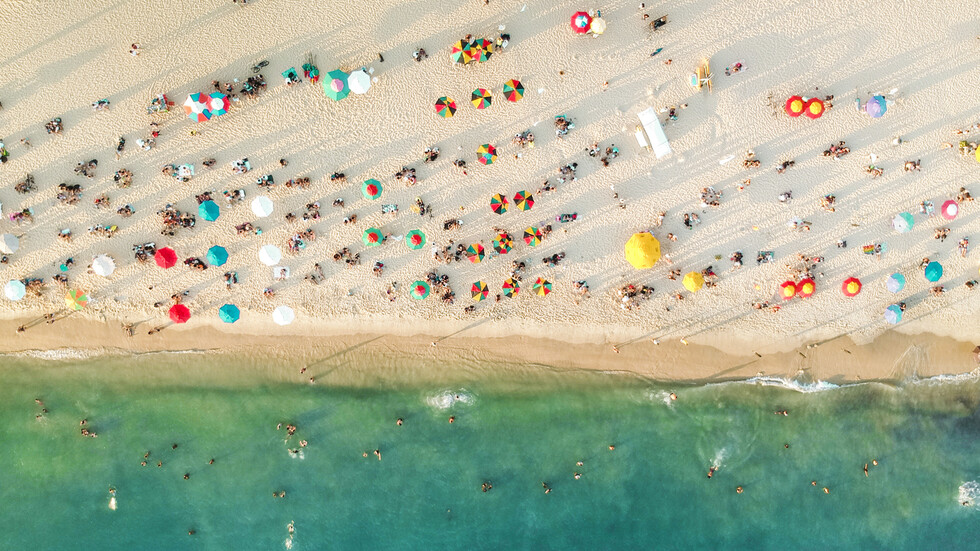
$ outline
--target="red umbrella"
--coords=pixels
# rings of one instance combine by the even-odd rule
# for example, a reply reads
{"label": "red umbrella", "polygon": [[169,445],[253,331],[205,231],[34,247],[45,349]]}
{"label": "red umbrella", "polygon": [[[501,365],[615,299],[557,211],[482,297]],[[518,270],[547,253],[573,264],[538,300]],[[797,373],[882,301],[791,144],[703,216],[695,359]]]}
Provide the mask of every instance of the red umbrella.
{"label": "red umbrella", "polygon": [[804,114],[811,119],[816,119],[823,115],[825,108],[823,102],[816,98],[812,98],[806,102],[804,109]]}
{"label": "red umbrella", "polygon": [[174,250],[168,247],[164,247],[156,251],[154,258],[157,265],[163,268],[169,268],[175,265],[177,261],[177,256]]}
{"label": "red umbrella", "polygon": [[587,12],[579,11],[572,15],[570,25],[576,33],[584,34],[587,33],[592,21],[592,17]]}
{"label": "red umbrella", "polygon": [[792,298],[796,295],[797,291],[797,287],[794,281],[786,281],[780,285],[780,295],[783,300],[788,300]]}
{"label": "red umbrella", "polygon": [[797,117],[804,113],[804,102],[802,96],[794,95],[787,99],[785,106],[785,110],[788,115],[792,117]]}
{"label": "red umbrella", "polygon": [[855,296],[860,292],[862,285],[860,281],[857,278],[852,277],[845,279],[842,285],[842,291],[845,296],[851,297]]}
{"label": "red umbrella", "polygon": [[797,295],[801,298],[807,298],[811,296],[815,291],[815,280],[808,278],[806,278],[797,283]]}
{"label": "red umbrella", "polygon": [[191,316],[189,309],[184,304],[176,304],[169,309],[169,316],[172,321],[179,324],[187,322]]}

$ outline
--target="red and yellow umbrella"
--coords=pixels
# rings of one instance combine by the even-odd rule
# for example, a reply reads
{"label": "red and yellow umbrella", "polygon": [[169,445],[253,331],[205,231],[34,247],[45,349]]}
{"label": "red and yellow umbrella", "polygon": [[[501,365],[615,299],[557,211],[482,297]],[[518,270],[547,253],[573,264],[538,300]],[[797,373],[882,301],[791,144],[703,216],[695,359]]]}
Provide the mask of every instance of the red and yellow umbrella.
{"label": "red and yellow umbrella", "polygon": [[72,310],[78,311],[83,309],[87,305],[88,297],[83,291],[77,290],[69,290],[65,297],[65,302],[67,307]]}
{"label": "red and yellow umbrella", "polygon": [[540,296],[544,296],[550,293],[552,289],[552,283],[545,279],[539,277],[534,284],[532,288],[534,292]]}
{"label": "red and yellow umbrella", "polygon": [[804,113],[805,106],[802,96],[794,95],[787,99],[785,106],[785,110],[788,115],[792,117],[797,117]]}
{"label": "red and yellow umbrella", "polygon": [[804,109],[804,114],[811,119],[817,119],[824,113],[825,107],[823,102],[816,98],[812,98],[806,102]]}
{"label": "red and yellow umbrella", "polygon": [[493,248],[500,254],[507,254],[513,247],[513,241],[508,233],[504,232],[499,234],[493,241]]}
{"label": "red and yellow umbrella", "polygon": [[540,244],[542,239],[542,235],[539,229],[535,227],[528,227],[524,232],[523,236],[524,242],[530,246],[534,247]]}
{"label": "red and yellow umbrella", "polygon": [[809,278],[805,278],[797,284],[797,295],[801,298],[807,298],[813,295],[815,291],[815,281]]}
{"label": "red and yellow umbrella", "polygon": [[515,79],[511,79],[504,83],[503,92],[505,97],[508,101],[515,102],[523,98],[525,90],[523,84],[519,81]]}
{"label": "red and yellow umbrella", "polygon": [[507,212],[508,208],[508,201],[506,197],[499,193],[492,196],[490,200],[490,206],[493,211],[498,214],[503,214]]}
{"label": "red and yellow umbrella", "polygon": [[797,286],[795,282],[791,281],[786,281],[780,285],[780,295],[783,300],[787,300],[792,299],[796,295],[797,291]]}
{"label": "red and yellow umbrella", "polygon": [[471,48],[471,44],[465,41],[461,40],[455,43],[451,48],[451,58],[454,62],[462,64],[469,63],[472,59],[470,48]]}
{"label": "red and yellow umbrella", "polygon": [[470,245],[467,249],[467,256],[472,263],[478,263],[482,261],[485,256],[485,250],[483,246],[477,243]]}
{"label": "red and yellow umbrella", "polygon": [[859,279],[852,277],[845,279],[842,285],[842,291],[845,296],[852,297],[856,296],[860,292],[862,285]]}
{"label": "red and yellow umbrella", "polygon": [[490,106],[492,102],[492,95],[486,88],[478,88],[471,93],[471,103],[478,109],[483,109]]}
{"label": "red and yellow umbrella", "polygon": [[479,146],[477,150],[479,162],[485,165],[491,165],[497,158],[496,148],[490,144],[484,144]]}
{"label": "red and yellow umbrella", "polygon": [[517,295],[520,289],[520,285],[519,281],[513,278],[508,278],[503,284],[502,289],[505,296],[509,297],[513,297]]}
{"label": "red and yellow umbrella", "polygon": [[471,289],[472,297],[474,301],[481,301],[487,298],[489,291],[489,289],[486,283],[482,281],[478,281],[473,284]]}
{"label": "red and yellow umbrella", "polygon": [[457,109],[456,103],[452,98],[446,97],[442,97],[435,101],[435,109],[438,115],[444,118],[449,118],[453,116]]}
{"label": "red and yellow umbrella", "polygon": [[176,304],[169,309],[169,318],[175,323],[179,324],[186,323],[192,315],[186,305],[180,304]]}
{"label": "red and yellow umbrella", "polygon": [[520,210],[524,211],[531,210],[534,204],[534,200],[532,195],[526,191],[519,191],[514,195],[513,200],[515,204]]}

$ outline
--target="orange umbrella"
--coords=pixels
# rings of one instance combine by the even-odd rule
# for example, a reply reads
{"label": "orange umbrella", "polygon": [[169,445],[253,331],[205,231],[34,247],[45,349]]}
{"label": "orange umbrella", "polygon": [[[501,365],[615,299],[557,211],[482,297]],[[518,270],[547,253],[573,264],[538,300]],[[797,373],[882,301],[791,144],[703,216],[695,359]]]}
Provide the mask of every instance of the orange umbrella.
{"label": "orange umbrella", "polygon": [[815,291],[815,280],[807,278],[800,281],[797,285],[797,295],[801,298],[807,298],[811,296]]}
{"label": "orange umbrella", "polygon": [[804,102],[802,96],[794,95],[787,100],[785,106],[785,110],[788,115],[792,117],[797,117],[804,113]]}
{"label": "orange umbrella", "polygon": [[780,285],[780,294],[783,300],[788,300],[792,298],[796,295],[797,289],[796,284],[792,281],[786,281]]}
{"label": "orange umbrella", "polygon": [[857,278],[851,277],[843,281],[842,287],[842,291],[845,296],[851,297],[855,296],[860,292],[862,285],[860,281]]}
{"label": "orange umbrella", "polygon": [[811,98],[805,105],[804,110],[804,114],[811,119],[817,119],[824,113],[825,107],[822,101],[816,98]]}

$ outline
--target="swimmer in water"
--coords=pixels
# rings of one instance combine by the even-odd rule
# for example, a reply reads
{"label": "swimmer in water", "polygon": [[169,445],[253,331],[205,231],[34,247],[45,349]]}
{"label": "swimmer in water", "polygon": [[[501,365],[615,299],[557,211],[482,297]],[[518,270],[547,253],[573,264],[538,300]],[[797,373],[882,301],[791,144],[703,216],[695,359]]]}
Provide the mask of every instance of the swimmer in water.
{"label": "swimmer in water", "polygon": [[542,482],[542,486],[545,494],[549,494],[551,491],[551,489],[546,482]]}
{"label": "swimmer in water", "polygon": [[868,465],[869,464],[865,463],[863,469],[865,476],[867,477],[869,476]]}
{"label": "swimmer in water", "polygon": [[823,487],[823,490],[825,494],[829,494],[830,492],[828,487]]}
{"label": "swimmer in water", "polygon": [[190,475],[188,474],[190,473],[185,473],[183,476],[184,480],[188,480]]}
{"label": "swimmer in water", "polygon": [[707,473],[707,478],[712,478],[713,474],[716,472],[717,468],[718,467],[713,466],[711,467],[710,467]]}
{"label": "swimmer in water", "polygon": [[818,483],[814,480],[815,481],[811,481],[811,486],[814,486],[814,488],[817,484]]}
{"label": "swimmer in water", "polygon": [[403,424],[403,420],[402,418],[398,418],[397,420],[396,418],[396,425],[398,426],[402,426]]}
{"label": "swimmer in water", "polygon": [[451,423],[454,423],[455,419],[455,416],[450,416],[448,420],[450,424]]}
{"label": "swimmer in water", "polygon": [[381,461],[382,459],[381,453],[379,449],[375,449],[373,453],[377,456],[378,460]]}
{"label": "swimmer in water", "polygon": [[582,461],[578,461],[577,460],[576,465],[580,467],[583,466],[583,462]]}
{"label": "swimmer in water", "polygon": [[213,465],[214,464],[214,460],[215,459],[211,458],[208,463],[209,465]]}
{"label": "swimmer in water", "polygon": [[738,494],[742,494],[743,492],[743,487],[741,486],[737,486],[736,489],[736,493]]}
{"label": "swimmer in water", "polygon": [[873,467],[874,466],[878,466],[878,462],[875,458],[872,462]]}
{"label": "swimmer in water", "polygon": [[677,400],[677,396],[675,393],[671,392],[669,395],[669,396],[672,402]]}
{"label": "swimmer in water", "polygon": [[579,473],[578,472],[574,473],[574,479],[578,480],[582,478],[580,477],[583,476]]}
{"label": "swimmer in water", "polygon": [[608,449],[611,451],[615,450],[615,446],[614,445],[610,445],[609,444]]}

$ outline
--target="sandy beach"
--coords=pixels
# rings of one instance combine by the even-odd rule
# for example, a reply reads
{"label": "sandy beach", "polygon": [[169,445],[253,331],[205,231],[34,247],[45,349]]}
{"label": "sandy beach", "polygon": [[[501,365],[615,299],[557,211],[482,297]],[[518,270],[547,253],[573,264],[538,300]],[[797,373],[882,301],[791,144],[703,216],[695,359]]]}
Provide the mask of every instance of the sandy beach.
{"label": "sandy beach", "polygon": [[[609,28],[597,38],[572,32],[568,16],[585,6],[567,2],[361,3],[335,6],[253,0],[246,6],[215,0],[170,3],[165,10],[147,2],[8,2],[0,7],[0,22],[12,44],[0,62],[0,136],[10,154],[0,169],[1,232],[18,236],[20,247],[0,269],[1,281],[44,278],[42,296],[0,301],[0,349],[6,352],[67,348],[128,351],[243,348],[334,353],[356,346],[436,357],[473,355],[571,368],[626,370],[661,380],[704,381],[765,375],[847,381],[973,371],[980,296],[964,284],[978,277],[976,252],[959,253],[961,238],[980,239],[976,203],[962,200],[955,220],[940,217],[938,208],[964,188],[977,194],[978,162],[956,145],[977,140],[978,17],[972,7],[861,1],[828,10],[803,2],[738,5],[696,2],[641,10],[635,1],[599,6]],[[267,87],[251,99],[239,93],[228,114],[194,123],[179,108],[189,93],[212,93],[211,81],[243,83],[261,60]],[[280,72],[301,67],[311,54],[320,71],[370,69],[371,89],[336,102],[307,80],[287,87]],[[162,236],[160,210],[168,205],[197,215],[196,196],[210,190],[220,207],[220,217]],[[445,264],[434,259],[431,248],[481,243],[490,251],[498,227],[516,240],[509,254]],[[799,254],[817,258],[814,296],[782,302],[775,296]],[[450,60],[450,46],[469,34],[492,39],[507,32],[510,43],[485,62],[461,65]],[[656,109],[674,153],[660,160],[633,138],[639,111]],[[665,257],[649,270],[636,270],[624,259],[623,246],[633,233],[649,230],[660,240]],[[65,288],[52,280],[69,257],[68,287],[89,293],[89,305],[52,325],[32,323],[46,313],[64,313]],[[448,276],[456,301],[410,298],[410,284],[432,272]],[[792,95],[835,99],[820,119],[789,118],[782,105]],[[168,270],[134,260],[133,245],[147,243],[174,248],[180,261]],[[710,268],[718,275],[717,285],[691,294],[667,275]],[[219,244],[231,254],[226,265],[198,272],[180,263]],[[149,336],[148,329],[166,325],[169,298],[186,291],[191,320]],[[280,247],[292,276],[280,282],[257,258],[260,246]],[[533,209],[494,214],[490,196],[534,193]],[[527,263],[519,296],[494,301],[516,260]],[[624,311],[616,291],[629,284],[655,287],[651,297]],[[704,58],[712,60],[713,92],[692,89],[689,76]],[[884,117],[872,118],[854,107],[880,93],[890,101]],[[95,254],[112,256],[117,269],[107,278],[85,271]],[[183,184],[160,170],[168,164],[195,164],[195,176]],[[943,263],[940,282],[927,282],[918,266],[924,257]],[[282,304],[294,308],[297,320],[285,328],[272,323],[271,311]],[[177,103],[170,113],[148,115],[146,107],[158,93]],[[267,194],[276,208],[268,218],[255,217],[248,203]],[[83,186],[77,205],[55,199],[60,183]],[[533,249],[520,239],[526,227],[554,227]],[[586,152],[593,143],[620,151],[607,167]],[[392,237],[379,247],[364,247],[361,234],[371,226]],[[291,237],[310,228],[317,236],[294,255],[286,249]],[[511,78],[524,83],[524,99],[506,102],[502,85]],[[888,304],[905,302],[904,320],[895,327],[882,318]],[[364,199],[360,184],[373,177],[385,187],[379,200]],[[459,109],[451,119],[436,115],[434,101],[454,97]],[[227,302],[242,309],[238,323],[223,324],[216,311]],[[477,87],[493,93],[492,105],[479,111],[468,100]],[[912,231],[896,233],[891,220],[902,211],[914,215]],[[477,162],[477,147],[495,144],[499,156],[490,166]],[[345,247],[360,255],[359,266],[347,267],[331,257]],[[428,237],[421,250],[408,249],[403,236],[418,228]],[[314,201],[320,202],[319,219],[287,222]],[[896,271],[909,280],[902,292],[889,293],[884,281]],[[840,285],[849,276],[862,280],[860,295],[845,298]],[[488,300],[472,302],[469,287],[478,280],[490,286]],[[560,114],[575,122],[566,136],[556,137],[553,121]],[[74,173],[76,163],[99,160],[92,179]],[[719,206],[702,206],[701,189],[721,191]],[[842,140],[851,151],[837,160],[821,153]],[[576,179],[558,183],[559,167],[577,162]],[[111,239],[86,231],[97,224],[119,225]],[[221,193],[245,189],[246,201],[229,207]],[[418,171],[415,186],[393,178],[404,166]],[[121,189],[112,177],[122,168],[132,172],[132,186]],[[530,129],[536,146],[522,149],[510,140]],[[531,292],[539,276],[554,284],[547,297]],[[21,195],[13,187],[31,174],[37,190]],[[236,175],[229,164],[248,157],[252,170]],[[136,145],[155,129],[160,132],[149,152]],[[244,221],[262,228],[261,236],[235,232]],[[15,222],[9,215],[31,208],[34,222]],[[321,265],[325,278],[316,286],[303,278]],[[47,134],[44,125],[59,116],[62,133]],[[411,211],[417,196],[430,208],[424,217]],[[648,22],[666,13],[670,22],[654,32]],[[585,280],[591,296],[578,298],[573,283]],[[307,189],[286,188],[285,181],[307,177]],[[696,212],[701,222],[686,229],[681,216]],[[557,252],[567,255],[556,267],[541,262]],[[434,162],[423,162],[426,147],[442,151]],[[773,251],[773,262],[756,264],[759,251]],[[934,203],[935,215],[919,214],[922,201]],[[256,185],[265,174],[275,177],[271,190]],[[737,250],[745,256],[740,270],[728,258]],[[225,272],[236,272],[239,284],[226,288]],[[835,196],[833,213],[820,206],[826,195]],[[95,111],[90,104],[105,97],[109,110]],[[398,204],[398,215],[382,213],[382,204]],[[562,213],[578,213],[575,222],[557,223]],[[761,166],[743,167],[749,149]],[[93,204],[102,193],[109,196],[109,209]],[[904,171],[906,161],[921,161],[921,170]],[[117,160],[114,147],[122,136],[127,145]],[[116,212],[126,204],[136,212],[126,219]],[[462,220],[460,229],[444,230],[449,219]],[[380,278],[371,273],[376,261],[385,264]],[[57,237],[65,228],[74,234],[70,243]],[[880,257],[861,250],[882,244]],[[884,171],[876,178],[864,170],[872,165]],[[762,300],[781,307],[753,310]],[[556,190],[537,193],[546,179]],[[135,323],[132,339],[120,328]],[[412,60],[418,47],[429,57]]]}

